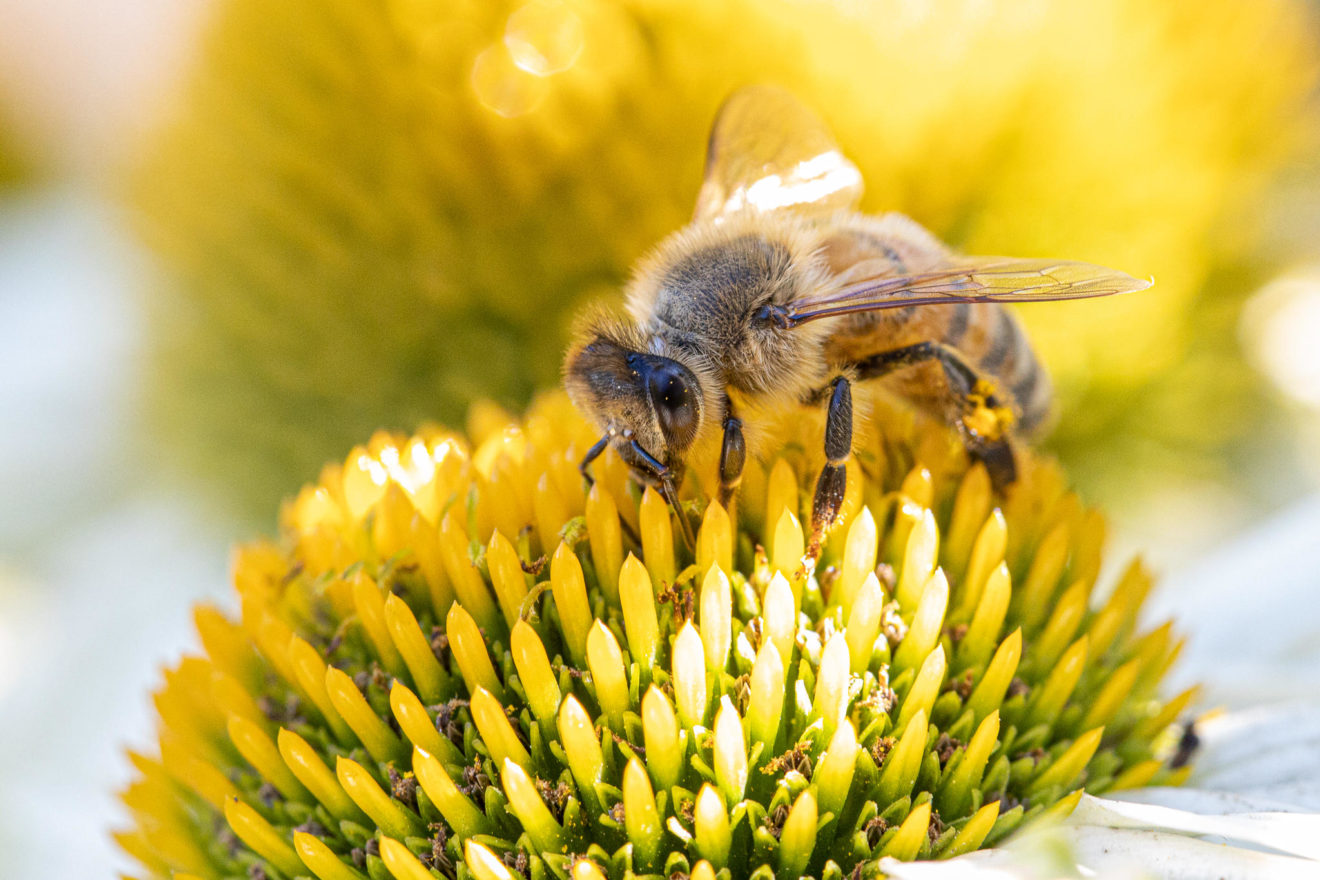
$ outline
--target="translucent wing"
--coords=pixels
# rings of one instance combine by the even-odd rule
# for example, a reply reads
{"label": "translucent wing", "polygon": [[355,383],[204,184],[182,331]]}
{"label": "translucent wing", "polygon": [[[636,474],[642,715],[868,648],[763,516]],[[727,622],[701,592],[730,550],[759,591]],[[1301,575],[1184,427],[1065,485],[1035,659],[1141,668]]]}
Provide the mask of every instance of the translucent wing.
{"label": "translucent wing", "polygon": [[860,199],[863,186],[860,172],[842,153],[821,120],[788,92],[774,86],[760,85],[743,88],[729,97],[718,114],[710,137],[705,174],[694,214],[696,219],[714,218],[745,209],[767,212],[785,210],[801,213],[826,213],[854,208]]}
{"label": "translucent wing", "polygon": [[770,317],[780,325],[788,327],[818,319],[859,312],[953,302],[1019,302],[1081,299],[1137,291],[1151,287],[1152,281],[1138,279],[1118,271],[1087,263],[1047,260],[984,257],[960,259],[946,267],[909,275],[894,275],[890,266],[877,261],[875,274],[849,272],[850,277],[843,288],[820,296],[802,298],[772,311]]}

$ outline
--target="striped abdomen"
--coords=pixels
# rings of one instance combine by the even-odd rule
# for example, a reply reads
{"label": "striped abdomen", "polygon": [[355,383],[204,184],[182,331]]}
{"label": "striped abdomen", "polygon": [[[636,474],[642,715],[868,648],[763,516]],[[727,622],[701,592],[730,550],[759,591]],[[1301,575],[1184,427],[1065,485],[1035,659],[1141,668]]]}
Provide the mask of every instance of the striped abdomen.
{"label": "striped abdomen", "polygon": [[[1044,421],[1052,403],[1052,385],[1032,349],[1020,324],[1006,308],[997,304],[953,301],[946,304],[916,306],[859,313],[840,320],[826,347],[826,360],[835,368],[860,367],[865,379],[866,364],[884,360],[883,353],[926,342],[938,342],[954,350],[979,376],[992,381],[999,393],[1013,404],[1021,431],[1030,432]],[[889,214],[878,217],[855,216],[846,226],[833,230],[823,250],[831,271],[842,278],[864,261],[889,263],[895,276],[937,268],[949,258],[948,249],[921,226],[901,214]],[[930,362],[899,370],[887,381],[918,403],[938,409],[943,402],[937,389],[945,384],[939,365]]]}

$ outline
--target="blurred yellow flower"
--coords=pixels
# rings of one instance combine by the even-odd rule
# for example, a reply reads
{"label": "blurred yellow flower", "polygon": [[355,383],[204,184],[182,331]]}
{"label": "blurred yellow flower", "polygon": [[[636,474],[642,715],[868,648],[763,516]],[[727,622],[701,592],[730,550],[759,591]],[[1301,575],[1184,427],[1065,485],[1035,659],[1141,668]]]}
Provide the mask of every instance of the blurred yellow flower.
{"label": "blurred yellow flower", "polygon": [[1138,562],[1096,603],[1104,519],[1082,506],[1053,465],[1025,456],[1022,479],[1007,498],[993,494],[984,469],[968,465],[955,436],[886,411],[884,436],[866,430],[850,463],[843,523],[829,536],[819,568],[804,571],[801,519],[816,473],[803,444],[821,425],[796,423],[778,430],[780,457],[767,467],[751,462],[734,518],[698,488],[715,461],[699,461],[682,495],[687,513],[703,519],[693,551],[677,540],[673,513],[652,489],[641,495],[612,450],[598,461],[589,491],[574,466],[595,437],[561,394],[550,395],[515,424],[487,405],[473,410],[471,440],[440,430],[374,436],[284,506],[280,539],[241,547],[234,560],[240,619],[203,606],[195,616],[204,651],[168,671],[158,694],[159,755],[133,754],[138,777],[122,796],[134,824],[116,838],[151,876],[372,878],[623,878],[638,875],[817,877],[873,876],[878,858],[945,858],[993,844],[1036,817],[1069,812],[1083,793],[1182,781],[1176,724],[1196,690],[1163,701],[1157,685],[1181,649],[1168,624],[1140,633],[1136,621],[1151,580]]}
{"label": "blurred yellow flower", "polygon": [[1059,381],[1066,410],[1059,448],[1077,458],[1096,435],[1131,434],[1126,451],[1169,442],[1216,449],[1231,435],[1246,386],[1224,340],[1216,301],[1241,297],[1252,275],[1225,276],[1225,267],[1251,266],[1257,247],[1257,208],[1275,172],[1303,146],[1300,107],[1315,81],[1317,34],[1301,0],[1156,4],[1135,1],[870,3],[746,0],[725,3],[573,0],[336,3],[221,0],[194,75],[137,168],[132,198],[165,271],[158,297],[156,414],[198,469],[261,510],[329,455],[380,424],[410,429],[428,418],[455,419],[478,393],[515,405],[556,378],[568,318],[585,299],[612,296],[634,260],[688,217],[700,177],[704,138],[717,105],[734,87],[759,80],[786,84],[827,119],[868,180],[867,210],[902,210],[967,251],[1088,260],[1156,276],[1154,292],[1112,301],[1034,307],[1023,312]]}
{"label": "blurred yellow flower", "polygon": [[4,108],[0,106],[0,190],[6,189],[26,179],[31,172],[30,164],[26,157],[22,155],[19,149],[6,125],[7,121],[3,113]]}

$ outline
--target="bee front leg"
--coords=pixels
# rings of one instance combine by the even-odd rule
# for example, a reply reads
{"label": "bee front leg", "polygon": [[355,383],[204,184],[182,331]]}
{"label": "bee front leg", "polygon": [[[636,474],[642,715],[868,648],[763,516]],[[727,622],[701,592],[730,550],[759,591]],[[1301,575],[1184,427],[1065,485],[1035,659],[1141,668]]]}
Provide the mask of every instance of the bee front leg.
{"label": "bee front leg", "polygon": [[594,478],[592,477],[589,469],[592,462],[602,454],[607,447],[612,435],[607,433],[589,449],[579,465],[579,471],[589,486],[594,485]]}
{"label": "bee front leg", "polygon": [[838,517],[846,491],[846,461],[852,449],[853,412],[850,381],[841,375],[830,384],[824,443],[826,462],[818,479],[813,500],[811,523],[811,537],[806,555],[813,561],[819,557],[823,537]]}
{"label": "bee front leg", "polygon": [[[590,465],[604,452],[612,438],[612,434],[606,432],[587,452],[577,468],[589,487],[593,487],[596,483],[590,472]],[[619,521],[621,528],[630,541],[637,547],[641,547],[641,540],[627,520],[620,516]]]}

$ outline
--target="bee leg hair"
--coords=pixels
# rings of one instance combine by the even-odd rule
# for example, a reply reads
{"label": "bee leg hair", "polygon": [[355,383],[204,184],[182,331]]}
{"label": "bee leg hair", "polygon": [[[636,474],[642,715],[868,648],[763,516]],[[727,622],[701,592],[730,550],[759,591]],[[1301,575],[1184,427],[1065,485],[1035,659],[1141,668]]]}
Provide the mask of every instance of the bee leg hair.
{"label": "bee leg hair", "polygon": [[850,380],[840,375],[829,385],[829,397],[824,440],[826,462],[818,479],[813,500],[811,523],[811,537],[806,555],[813,561],[819,557],[822,538],[837,518],[846,492],[846,461],[852,450],[853,412]]}

